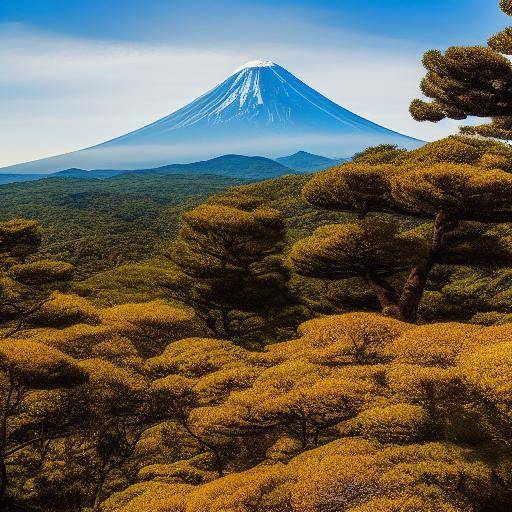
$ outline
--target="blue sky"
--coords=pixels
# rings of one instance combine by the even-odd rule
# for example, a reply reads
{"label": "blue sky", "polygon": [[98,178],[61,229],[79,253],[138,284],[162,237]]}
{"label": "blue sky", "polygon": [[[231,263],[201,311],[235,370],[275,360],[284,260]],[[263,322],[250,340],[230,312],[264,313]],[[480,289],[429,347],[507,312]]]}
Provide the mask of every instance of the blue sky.
{"label": "blue sky", "polygon": [[500,13],[497,0],[301,0],[261,1],[77,0],[0,0],[0,138],[3,142],[0,154],[0,165],[7,165],[89,146],[143,125],[169,113],[220,82],[244,61],[261,58],[274,60],[326,95],[349,109],[398,131],[429,140],[437,138],[455,130],[458,123],[448,121],[437,125],[414,123],[407,113],[409,100],[418,94],[418,82],[422,75],[421,56],[426,49],[457,44],[478,44],[507,24],[507,17]]}

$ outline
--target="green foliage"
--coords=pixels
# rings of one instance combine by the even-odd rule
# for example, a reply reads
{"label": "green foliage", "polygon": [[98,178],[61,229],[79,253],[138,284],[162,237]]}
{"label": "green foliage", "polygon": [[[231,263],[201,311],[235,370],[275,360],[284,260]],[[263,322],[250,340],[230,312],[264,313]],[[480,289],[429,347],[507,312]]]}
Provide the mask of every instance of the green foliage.
{"label": "green foliage", "polygon": [[0,219],[10,219],[20,217],[39,220],[44,228],[42,247],[44,257],[51,259],[61,259],[73,264],[77,270],[77,276],[87,277],[99,271],[110,269],[120,264],[137,262],[153,254],[164,243],[174,237],[179,228],[179,215],[205,200],[209,195],[221,192],[231,186],[247,181],[210,175],[202,176],[191,175],[127,174],[103,180],[92,180],[68,178],[51,178],[28,183],[14,183],[0,187]]}

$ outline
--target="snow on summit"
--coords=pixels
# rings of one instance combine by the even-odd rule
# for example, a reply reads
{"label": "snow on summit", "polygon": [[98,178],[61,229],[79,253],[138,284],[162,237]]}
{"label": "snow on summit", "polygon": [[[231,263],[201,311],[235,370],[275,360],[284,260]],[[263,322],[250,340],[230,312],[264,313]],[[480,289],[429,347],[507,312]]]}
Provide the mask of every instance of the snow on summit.
{"label": "snow on summit", "polygon": [[275,63],[269,60],[253,60],[243,64],[243,65],[236,69],[235,73],[245,69],[255,68],[262,67],[271,67],[275,65]]}
{"label": "snow on summit", "polygon": [[192,162],[227,154],[257,155],[274,158],[302,150],[312,153],[337,157],[348,157],[368,146],[389,143],[409,148],[420,146],[421,142],[390,130],[361,117],[328,99],[300,80],[284,68],[269,60],[254,60],[243,65],[223,82],[189,104],[151,124],[96,146],[71,153],[5,168],[10,172],[52,172],[74,167],[84,169],[141,169],[176,163]]}

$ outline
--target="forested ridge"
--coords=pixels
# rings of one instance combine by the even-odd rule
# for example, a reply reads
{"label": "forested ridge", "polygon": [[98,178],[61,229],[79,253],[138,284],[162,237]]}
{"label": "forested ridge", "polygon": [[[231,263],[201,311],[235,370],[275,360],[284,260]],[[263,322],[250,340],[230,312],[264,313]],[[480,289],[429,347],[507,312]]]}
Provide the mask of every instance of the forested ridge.
{"label": "forested ridge", "polygon": [[[512,159],[507,109],[512,93],[512,65],[502,54],[512,54],[512,32],[509,28],[483,46],[427,52],[422,90],[429,101],[415,100],[410,107],[414,118],[430,121],[478,116],[491,121],[411,151],[387,145],[365,149],[348,162],[311,175],[292,175],[257,183],[242,183],[217,177],[121,176],[100,182],[62,179],[1,187],[0,258],[0,508],[5,511],[67,512],[509,512],[512,499]],[[512,2],[501,0],[502,10],[512,16]]]}

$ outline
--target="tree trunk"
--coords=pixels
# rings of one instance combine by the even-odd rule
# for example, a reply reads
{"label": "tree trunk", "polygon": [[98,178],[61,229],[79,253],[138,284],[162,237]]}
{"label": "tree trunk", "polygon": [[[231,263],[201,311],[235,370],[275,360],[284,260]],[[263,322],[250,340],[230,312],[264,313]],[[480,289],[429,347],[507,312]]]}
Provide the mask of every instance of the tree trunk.
{"label": "tree trunk", "polygon": [[398,294],[394,288],[382,278],[376,277],[371,275],[367,275],[366,280],[372,289],[376,296],[381,306],[382,310],[392,307],[396,307],[398,303],[399,298]]}
{"label": "tree trunk", "polygon": [[101,505],[103,497],[103,489],[106,479],[107,476],[106,471],[102,471],[100,475],[99,481],[96,489],[95,494],[93,506],[93,511],[95,512],[99,512],[101,509]]}
{"label": "tree trunk", "polygon": [[0,456],[0,505],[4,499],[5,493],[7,488],[8,480],[7,470],[4,458]]}
{"label": "tree trunk", "polygon": [[439,255],[445,246],[444,236],[455,228],[458,224],[449,218],[445,212],[441,210],[435,219],[432,245],[426,258],[412,269],[404,285],[398,304],[400,316],[402,320],[413,323],[417,322],[417,313],[430,272],[437,260]]}

